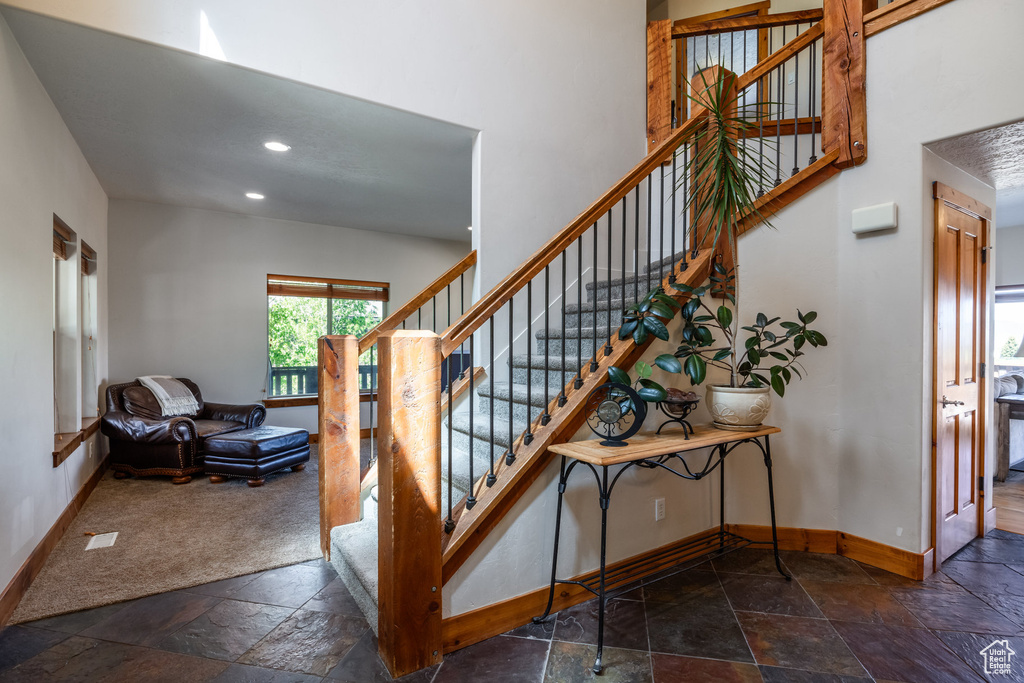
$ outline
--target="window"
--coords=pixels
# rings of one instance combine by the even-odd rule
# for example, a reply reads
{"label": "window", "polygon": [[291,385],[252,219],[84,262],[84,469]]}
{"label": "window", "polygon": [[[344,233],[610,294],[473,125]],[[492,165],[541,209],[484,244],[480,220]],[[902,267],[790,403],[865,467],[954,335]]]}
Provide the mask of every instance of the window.
{"label": "window", "polygon": [[81,281],[81,318],[82,322],[81,341],[82,393],[82,419],[98,417],[99,413],[99,390],[96,355],[97,319],[97,253],[83,240],[80,245]]}
{"label": "window", "polygon": [[1024,285],[1005,285],[996,287],[994,319],[994,345],[997,370],[1019,369],[1024,363],[1024,313]]}
{"label": "window", "polygon": [[67,264],[68,259],[75,247],[76,235],[66,223],[54,214],[53,219],[52,326],[53,330],[53,388],[54,434],[77,432],[77,402],[72,389],[76,386],[77,364],[70,355],[70,343],[77,335],[77,318],[71,306],[75,303],[74,287],[71,287],[74,262]]}
{"label": "window", "polygon": [[[389,283],[315,278],[279,275],[268,275],[267,283],[268,305],[268,335],[269,397],[308,396],[317,394],[317,340],[324,335],[362,335],[384,320],[389,293]],[[369,390],[371,379],[375,374],[376,352],[374,348],[360,358],[360,389]]]}

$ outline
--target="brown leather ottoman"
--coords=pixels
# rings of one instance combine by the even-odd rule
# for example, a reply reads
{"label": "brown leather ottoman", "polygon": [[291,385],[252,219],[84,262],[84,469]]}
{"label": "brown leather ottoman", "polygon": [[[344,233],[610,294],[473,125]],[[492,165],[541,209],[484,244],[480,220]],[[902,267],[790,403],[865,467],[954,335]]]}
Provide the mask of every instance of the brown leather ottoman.
{"label": "brown leather ottoman", "polygon": [[309,434],[303,429],[267,426],[253,428],[209,437],[205,439],[202,453],[205,473],[209,476],[211,483],[221,483],[229,476],[247,478],[249,487],[257,487],[263,484],[267,475],[289,467],[296,472],[302,470],[309,459]]}

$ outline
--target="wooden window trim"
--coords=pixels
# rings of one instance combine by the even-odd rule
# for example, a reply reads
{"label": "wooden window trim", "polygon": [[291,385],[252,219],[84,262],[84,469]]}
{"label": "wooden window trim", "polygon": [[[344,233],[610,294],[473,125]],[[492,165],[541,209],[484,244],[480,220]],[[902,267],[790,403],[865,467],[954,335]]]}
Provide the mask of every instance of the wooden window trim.
{"label": "wooden window trim", "polygon": [[79,432],[59,433],[54,436],[54,449],[52,453],[54,469],[62,463],[82,444],[99,430],[101,417],[91,417],[82,419],[82,428]]}
{"label": "wooden window trim", "polygon": [[762,0],[762,1],[705,14],[680,19],[673,22],[673,26],[683,26],[702,23],[724,19],[731,18],[754,15],[758,15],[767,13],[771,6],[771,0]]}
{"label": "wooden window trim", "polygon": [[68,256],[67,244],[75,242],[75,233],[68,225],[55,214],[53,214],[53,257],[62,260],[66,260]]}
{"label": "wooden window trim", "polygon": [[338,279],[267,274],[267,296],[284,296],[339,299],[352,299],[388,301],[390,284],[385,282],[346,280]]}
{"label": "wooden window trim", "polygon": [[83,275],[89,275],[95,270],[96,258],[96,251],[93,249],[83,240],[80,247],[81,259],[81,271]]}
{"label": "wooden window trim", "polygon": [[[311,406],[316,406],[318,403],[318,395],[298,395],[296,396],[288,396],[265,398],[262,402],[265,408],[271,409],[276,408]],[[360,403],[371,402],[371,391],[361,391],[359,398]],[[376,397],[379,391],[374,391],[372,396]]]}

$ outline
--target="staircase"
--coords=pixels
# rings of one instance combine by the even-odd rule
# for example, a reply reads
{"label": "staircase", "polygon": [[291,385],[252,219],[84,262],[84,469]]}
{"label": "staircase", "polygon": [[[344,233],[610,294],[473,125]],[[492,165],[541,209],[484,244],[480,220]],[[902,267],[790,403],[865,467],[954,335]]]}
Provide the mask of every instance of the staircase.
{"label": "staircase", "polygon": [[[508,382],[508,364],[499,368],[492,384],[490,374],[476,383],[472,429],[474,476],[478,478],[489,471],[492,457],[497,464],[512,447],[509,437],[511,415],[513,440],[524,430],[529,414],[534,420],[546,408],[544,371],[546,360],[548,372],[547,397],[552,400],[575,378],[580,367],[579,357],[586,366],[595,354],[594,329],[599,330],[597,353],[607,340],[606,332],[609,327],[614,334],[620,324],[623,310],[646,294],[648,281],[658,282],[660,271],[665,271],[684,257],[680,254],[649,264],[638,277],[599,280],[585,284],[585,302],[565,305],[565,329],[548,328],[534,331],[533,354],[517,353],[511,358],[512,384]],[[376,633],[377,627],[378,559],[377,532],[377,487],[372,487],[362,504],[363,518],[359,522],[334,528],[331,533],[331,561]],[[442,453],[447,454],[450,426],[453,470],[449,470],[446,456],[442,463],[442,507],[447,510],[450,484],[453,504],[463,500],[472,488],[468,467],[470,451],[470,401],[462,401],[451,414],[442,418]],[[494,433],[491,439],[490,410],[494,407]]]}

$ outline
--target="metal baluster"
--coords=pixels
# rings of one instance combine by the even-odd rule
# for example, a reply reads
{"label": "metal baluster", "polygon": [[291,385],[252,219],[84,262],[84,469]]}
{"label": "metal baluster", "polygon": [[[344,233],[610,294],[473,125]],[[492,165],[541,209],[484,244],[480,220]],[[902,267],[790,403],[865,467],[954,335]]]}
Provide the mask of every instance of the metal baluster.
{"label": "metal baluster", "polygon": [[810,46],[809,87],[809,100],[808,111],[811,122],[811,153],[808,164],[812,164],[817,161],[815,135],[816,126],[815,115],[815,89],[816,83],[815,79],[816,65],[816,48],[817,42],[813,41]]}
{"label": "metal baluster", "polygon": [[447,517],[444,526],[445,533],[450,533],[455,529],[455,524],[452,513],[453,507],[453,488],[452,484],[453,462],[453,428],[452,423],[453,403],[452,382],[453,376],[452,357],[450,354],[447,360],[448,422],[448,436],[447,459],[448,474],[447,495]]}
{"label": "metal baluster", "polygon": [[647,238],[646,242],[648,257],[648,263],[646,267],[647,271],[647,285],[645,294],[651,290],[651,276],[653,271],[651,258],[652,246],[652,185],[651,176],[649,173],[646,179],[648,193],[647,212]]}
{"label": "metal baluster", "polygon": [[494,465],[494,448],[495,442],[494,437],[495,395],[494,388],[495,366],[494,341],[495,327],[494,314],[489,319],[489,362],[488,369],[490,402],[489,400],[489,438],[488,455],[490,464],[489,473],[485,484],[489,487],[493,486],[496,480]]}
{"label": "metal baluster", "polygon": [[532,411],[532,350],[534,341],[532,330],[532,278],[527,284],[527,311],[526,315],[527,325],[527,333],[526,337],[527,347],[527,390],[526,413],[526,430],[524,434],[523,441],[524,445],[528,446],[532,442],[533,436],[531,431]]}
{"label": "metal baluster", "polygon": [[550,314],[550,285],[549,266],[546,265],[544,271],[544,323],[545,327],[544,382],[544,411],[541,416],[541,426],[547,425],[550,420],[550,415],[548,411],[548,407],[550,403],[549,396],[549,370],[551,351],[551,332],[549,316]]}
{"label": "metal baluster", "polygon": [[506,465],[510,466],[514,463],[516,456],[513,449],[514,443],[513,437],[514,423],[513,384],[514,379],[513,358],[514,336],[514,294],[509,300],[508,351],[508,361],[509,371],[508,376],[509,380],[508,385],[509,397],[508,448],[508,452],[506,456]]}
{"label": "metal baluster", "polygon": [[621,265],[621,285],[620,290],[621,296],[620,301],[624,307],[626,303],[626,296],[625,292],[626,288],[626,239],[628,230],[627,225],[627,198],[625,195],[622,200],[622,236]]}
{"label": "metal baluster", "polygon": [[422,330],[422,305],[421,307],[417,309],[417,328],[418,330]]}
{"label": "metal baluster", "polygon": [[405,330],[406,328],[406,322],[404,319],[402,322],[402,329]]}
{"label": "metal baluster", "polygon": [[[799,171],[798,161],[799,157],[798,153],[799,135],[799,72],[800,57],[799,52],[794,55],[795,67],[794,90],[794,166],[792,174],[795,176]],[[799,34],[799,23],[796,27],[797,36]]]}
{"label": "metal baluster", "polygon": [[464,277],[465,273],[464,272],[460,274],[460,316],[465,312],[464,299]]}
{"label": "metal baluster", "polygon": [[[781,133],[782,121],[783,99],[783,63],[777,67],[777,84],[778,98],[776,104],[777,115],[776,118],[776,172],[777,176],[775,182],[776,187],[780,185],[782,181],[781,176]],[[784,46],[786,42],[785,38],[786,30],[786,26],[781,27],[782,33],[782,45]]]}
{"label": "metal baluster", "polygon": [[[610,341],[611,335],[611,321],[612,299],[613,294],[612,287],[612,235],[613,231],[612,220],[612,209],[607,212],[608,223],[607,266],[607,270],[606,274],[607,280],[606,292],[608,307],[608,313],[606,324],[607,330],[607,339],[604,350],[604,355],[607,356],[612,353],[612,349]],[[597,295],[597,291],[595,287],[595,296]]]}
{"label": "metal baluster", "polygon": [[437,332],[437,314],[436,308],[437,304],[436,300],[437,298],[435,294],[432,298],[432,331]]}
{"label": "metal baluster", "polygon": [[568,355],[566,347],[568,340],[566,329],[566,309],[567,287],[566,281],[567,253],[568,247],[561,252],[561,335],[562,341],[560,370],[561,376],[559,382],[561,388],[557,401],[558,408],[564,406],[567,401],[564,378],[566,361]]}
{"label": "metal baluster", "polygon": [[593,228],[593,260],[592,279],[594,286],[593,290],[594,294],[593,299],[594,320],[593,325],[593,345],[594,355],[592,358],[590,366],[590,372],[596,372],[599,365],[597,360],[598,344],[598,318],[599,300],[597,297],[597,271],[598,249],[598,239],[599,221],[594,223]]}
{"label": "metal baluster", "polygon": [[634,303],[639,301],[639,284],[640,280],[639,267],[639,237],[640,215],[640,206],[639,183],[634,189],[634,207],[635,211],[634,222],[634,268],[633,272],[634,276]]}
{"label": "metal baluster", "polygon": [[658,270],[659,274],[658,281],[660,290],[664,279],[664,237],[665,223],[664,219],[665,199],[664,195],[665,191],[665,173],[664,164],[660,164],[660,179],[659,228],[659,261]]}
{"label": "metal baluster", "polygon": [[[475,356],[475,335],[471,334],[469,338],[469,449],[469,477],[470,487],[466,503],[466,510],[472,509],[477,501],[475,495],[474,456],[474,440],[475,436],[474,427],[474,401],[475,397],[473,368]],[[449,413],[454,407],[449,398]],[[449,481],[453,478],[449,469]]]}
{"label": "metal baluster", "polygon": [[[574,389],[579,390],[583,384],[582,375],[583,368],[582,359],[583,316],[582,301],[582,294],[584,286],[582,278],[583,260],[583,238],[581,234],[576,240],[577,248],[577,303],[578,307],[577,311],[577,370],[574,382]],[[569,354],[563,354],[564,358]]]}
{"label": "metal baluster", "polygon": [[370,433],[370,462],[376,461],[377,446],[376,431],[374,428],[374,417],[375,395],[377,372],[376,353],[377,345],[375,344],[370,349],[371,353],[370,358],[371,362],[370,385],[369,417]]}
{"label": "metal baluster", "polygon": [[676,215],[676,193],[675,191],[677,179],[677,157],[676,150],[672,151],[672,172],[671,177],[672,181],[671,204],[671,212],[670,253],[672,257],[669,267],[669,281],[674,284],[676,282],[675,269],[675,257],[676,251],[675,247]]}

